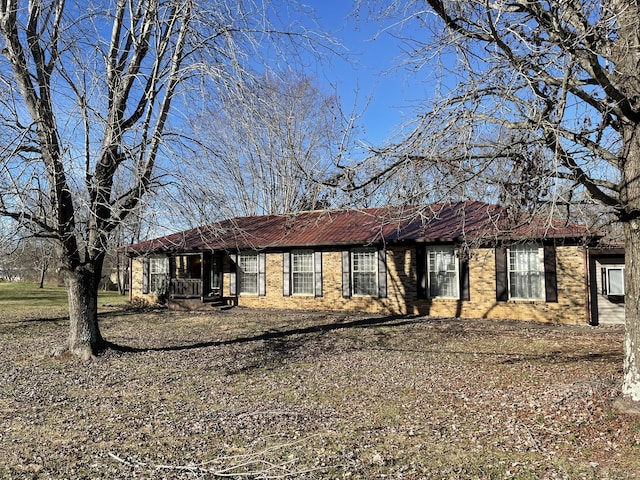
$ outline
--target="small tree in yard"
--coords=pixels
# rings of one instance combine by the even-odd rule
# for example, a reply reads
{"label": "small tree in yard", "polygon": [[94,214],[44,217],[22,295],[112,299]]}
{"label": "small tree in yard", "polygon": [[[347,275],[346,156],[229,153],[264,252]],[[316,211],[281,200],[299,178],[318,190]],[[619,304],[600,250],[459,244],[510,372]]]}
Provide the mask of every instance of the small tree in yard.
{"label": "small tree in yard", "polygon": [[440,66],[439,92],[405,142],[378,153],[389,159],[388,171],[415,165],[453,180],[457,189],[463,189],[467,181],[483,183],[494,198],[516,193],[525,206],[569,204],[576,198],[589,198],[616,215],[624,227],[626,258],[626,327],[623,395],[640,402],[640,274],[640,4],[634,0],[434,0],[422,1],[384,3],[383,18],[393,18],[400,27],[417,26],[418,35],[405,35],[410,55],[422,65]]}
{"label": "small tree in yard", "polygon": [[69,300],[70,336],[64,348],[85,359],[106,345],[97,322],[97,289],[111,235],[141,203],[146,193],[158,185],[156,171],[166,155],[166,140],[184,136],[177,114],[199,95],[212,95],[207,79],[216,78],[232,82],[233,73],[241,70],[244,59],[255,64],[257,44],[277,35],[292,39],[267,26],[268,10],[262,3],[227,0],[210,2],[194,0],[130,0],[77,2],[61,0],[1,0],[0,5],[0,35],[3,41],[0,68],[0,114],[3,126],[0,135],[0,214],[23,224],[38,235],[55,240]]}

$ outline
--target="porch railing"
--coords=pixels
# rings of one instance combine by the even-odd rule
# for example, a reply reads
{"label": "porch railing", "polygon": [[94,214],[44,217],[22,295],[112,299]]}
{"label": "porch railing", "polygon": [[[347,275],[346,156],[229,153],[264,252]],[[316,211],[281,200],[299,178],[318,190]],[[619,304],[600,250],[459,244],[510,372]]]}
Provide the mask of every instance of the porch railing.
{"label": "porch railing", "polygon": [[170,296],[178,298],[187,298],[202,297],[202,281],[199,279],[171,279],[170,286]]}

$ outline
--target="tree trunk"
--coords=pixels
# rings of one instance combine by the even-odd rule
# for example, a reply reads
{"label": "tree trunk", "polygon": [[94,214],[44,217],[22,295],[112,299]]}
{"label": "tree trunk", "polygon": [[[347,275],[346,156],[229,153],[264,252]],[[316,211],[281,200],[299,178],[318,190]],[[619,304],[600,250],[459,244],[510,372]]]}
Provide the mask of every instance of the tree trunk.
{"label": "tree trunk", "polygon": [[625,349],[623,395],[634,401],[640,401],[640,299],[637,279],[640,278],[640,222],[635,220],[625,223]]}
{"label": "tree trunk", "polygon": [[118,291],[120,295],[125,295],[126,291],[126,287],[125,282],[126,276],[128,269],[126,266],[123,272],[121,265],[121,256],[118,252],[116,260],[116,271],[117,285]]}
{"label": "tree trunk", "polygon": [[85,265],[65,274],[65,283],[68,295],[70,327],[68,348],[70,352],[84,360],[88,360],[104,346],[104,341],[99,330],[97,304],[98,306],[98,284],[99,274],[92,265]]}
{"label": "tree trunk", "polygon": [[44,286],[44,282],[47,269],[45,266],[41,266],[40,271],[40,275],[39,288],[42,289],[43,289]]}
{"label": "tree trunk", "polygon": [[629,214],[629,218],[624,219],[625,247],[625,349],[623,395],[636,402],[640,402],[640,284],[638,280],[640,276],[640,220],[637,216],[640,211],[640,125],[628,128],[623,136],[625,155],[625,160],[620,194],[622,202]]}

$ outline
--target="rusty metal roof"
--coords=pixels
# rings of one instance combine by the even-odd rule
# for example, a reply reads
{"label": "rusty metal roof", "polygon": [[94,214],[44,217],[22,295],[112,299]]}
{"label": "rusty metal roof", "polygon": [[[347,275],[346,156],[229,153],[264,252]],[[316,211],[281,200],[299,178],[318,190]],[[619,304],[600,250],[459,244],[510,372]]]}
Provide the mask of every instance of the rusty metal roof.
{"label": "rusty metal roof", "polygon": [[242,217],[235,218],[145,241],[126,247],[125,251],[131,254],[142,254],[160,252],[257,249],[359,245],[405,242],[453,242],[470,241],[483,243],[507,239],[562,239],[585,240],[601,236],[583,226],[541,218],[515,214],[506,208],[475,201],[453,203],[441,203],[425,207],[387,207],[350,210],[324,210],[291,214]]}

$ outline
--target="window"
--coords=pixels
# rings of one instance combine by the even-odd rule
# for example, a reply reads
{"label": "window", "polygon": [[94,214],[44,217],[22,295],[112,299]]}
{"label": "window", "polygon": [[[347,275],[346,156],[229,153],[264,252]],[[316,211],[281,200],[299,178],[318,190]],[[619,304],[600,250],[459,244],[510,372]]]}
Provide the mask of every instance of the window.
{"label": "window", "polygon": [[533,300],[545,298],[544,278],[544,258],[543,249],[534,244],[523,244],[510,247],[508,250],[508,268],[509,298],[518,299],[531,299]]}
{"label": "window", "polygon": [[348,298],[354,295],[359,296],[368,296],[382,298],[387,298],[387,279],[386,250],[379,249],[373,248],[358,248],[350,250],[345,250],[341,251],[342,261],[342,294],[344,298]]}
{"label": "window", "polygon": [[322,266],[322,252],[304,249],[293,250],[283,252],[282,262],[283,270],[283,296],[302,295],[321,297],[323,293]]}
{"label": "window", "polygon": [[378,296],[378,285],[377,281],[378,275],[377,267],[378,261],[378,257],[377,250],[373,248],[359,248],[351,251],[352,281],[352,290],[354,295]]}
{"label": "window", "polygon": [[169,263],[167,257],[149,257],[149,292],[153,292],[159,294],[164,294],[168,292]]}
{"label": "window", "polygon": [[605,290],[604,294],[610,296],[625,296],[624,273],[624,267],[606,267],[606,275],[604,279],[604,286]]}
{"label": "window", "polygon": [[309,250],[295,250],[291,252],[291,279],[292,293],[299,295],[314,295],[314,258],[313,251]]}
{"label": "window", "polygon": [[258,294],[258,256],[257,252],[245,252],[239,254],[237,263],[238,267],[239,283],[239,292],[247,294]]}
{"label": "window", "polygon": [[427,267],[428,273],[427,277],[428,287],[428,296],[431,298],[443,297],[448,298],[459,298],[459,279],[458,262],[456,257],[456,253],[453,247],[441,246],[427,248],[426,254],[427,256]]}

